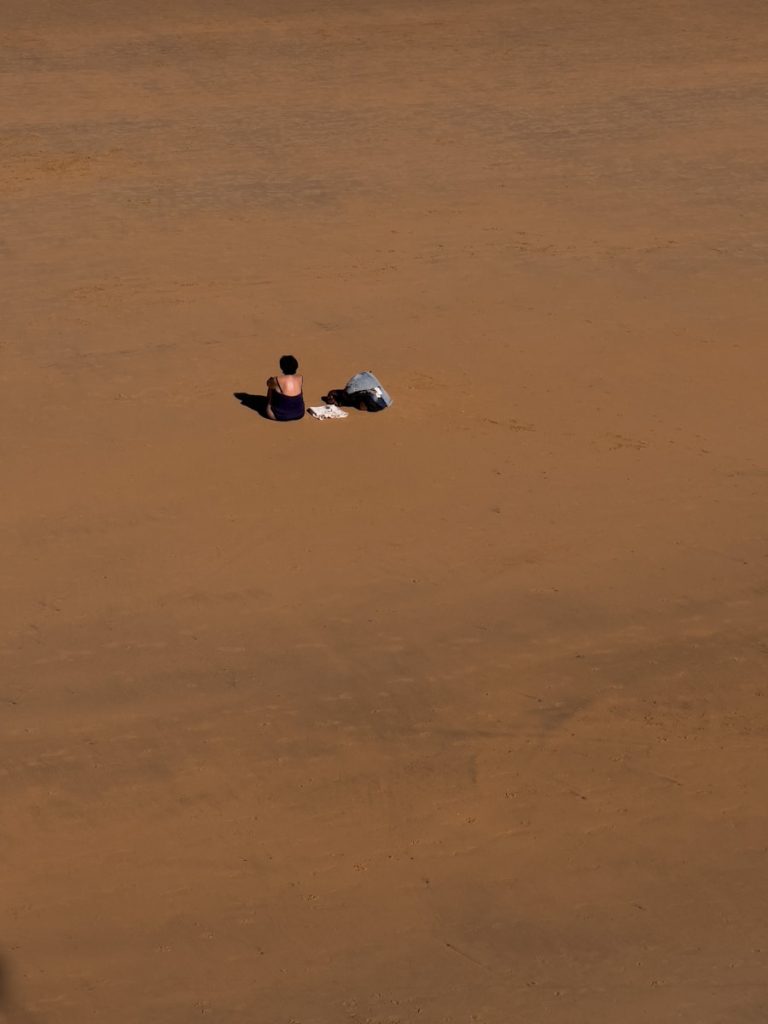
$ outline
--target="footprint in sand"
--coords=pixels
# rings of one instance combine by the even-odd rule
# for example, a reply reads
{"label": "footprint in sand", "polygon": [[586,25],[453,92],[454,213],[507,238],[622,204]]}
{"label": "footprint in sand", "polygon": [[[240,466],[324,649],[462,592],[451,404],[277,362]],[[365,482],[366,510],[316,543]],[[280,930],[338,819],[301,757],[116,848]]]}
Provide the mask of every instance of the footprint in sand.
{"label": "footprint in sand", "polygon": [[519,421],[515,419],[509,419],[501,421],[489,418],[482,418],[481,422],[487,423],[496,426],[502,427],[515,432],[533,432],[536,430],[535,425]]}
{"label": "footprint in sand", "polygon": [[606,437],[610,440],[609,450],[613,451],[625,448],[637,450],[641,450],[648,447],[648,443],[644,441],[627,437],[619,434],[607,434]]}

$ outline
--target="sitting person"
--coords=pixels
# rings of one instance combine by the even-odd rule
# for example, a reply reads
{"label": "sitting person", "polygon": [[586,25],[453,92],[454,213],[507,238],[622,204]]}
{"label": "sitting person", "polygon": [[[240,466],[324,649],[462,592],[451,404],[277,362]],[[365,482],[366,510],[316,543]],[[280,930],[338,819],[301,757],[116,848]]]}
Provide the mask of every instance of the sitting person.
{"label": "sitting person", "polygon": [[292,355],[285,355],[280,358],[280,375],[269,378],[266,383],[268,388],[266,408],[266,414],[267,418],[278,421],[289,421],[301,419],[305,413],[303,394],[303,376],[297,374],[298,362]]}

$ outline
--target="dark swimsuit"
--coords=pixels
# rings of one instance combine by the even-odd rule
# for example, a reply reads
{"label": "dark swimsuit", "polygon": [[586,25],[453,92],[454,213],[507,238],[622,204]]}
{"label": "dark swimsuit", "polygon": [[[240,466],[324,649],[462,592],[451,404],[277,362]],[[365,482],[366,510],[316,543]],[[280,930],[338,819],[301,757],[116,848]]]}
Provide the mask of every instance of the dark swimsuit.
{"label": "dark swimsuit", "polygon": [[305,408],[304,404],[303,393],[295,396],[284,395],[278,388],[274,388],[271,393],[271,407],[276,420],[281,421],[289,421],[301,419],[305,414]]}

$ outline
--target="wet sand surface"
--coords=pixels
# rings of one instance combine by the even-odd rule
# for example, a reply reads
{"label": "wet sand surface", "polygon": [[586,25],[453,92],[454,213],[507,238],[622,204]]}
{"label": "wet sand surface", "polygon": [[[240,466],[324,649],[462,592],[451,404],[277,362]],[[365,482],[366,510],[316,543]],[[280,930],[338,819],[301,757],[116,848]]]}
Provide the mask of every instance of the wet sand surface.
{"label": "wet sand surface", "polygon": [[[768,1017],[766,762],[768,631],[765,387],[768,17],[762,2],[577,2],[250,3],[4,2],[0,141],[3,391],[0,1015],[15,1024],[185,1024],[202,1016],[222,1024],[657,1024],[762,1024]],[[396,400],[388,413],[276,426],[236,402],[233,392],[259,393],[283,351],[300,356],[310,402],[360,369],[374,369]]]}

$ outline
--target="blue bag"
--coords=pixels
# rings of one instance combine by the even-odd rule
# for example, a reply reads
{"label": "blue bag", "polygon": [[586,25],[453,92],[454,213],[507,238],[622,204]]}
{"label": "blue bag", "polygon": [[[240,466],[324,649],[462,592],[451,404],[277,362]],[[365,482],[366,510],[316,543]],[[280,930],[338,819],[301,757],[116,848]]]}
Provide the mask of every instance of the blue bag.
{"label": "blue bag", "polygon": [[373,412],[385,409],[392,405],[392,400],[375,375],[369,371],[364,371],[353,376],[347,383],[344,389],[348,395],[353,395],[364,402],[367,410]]}

